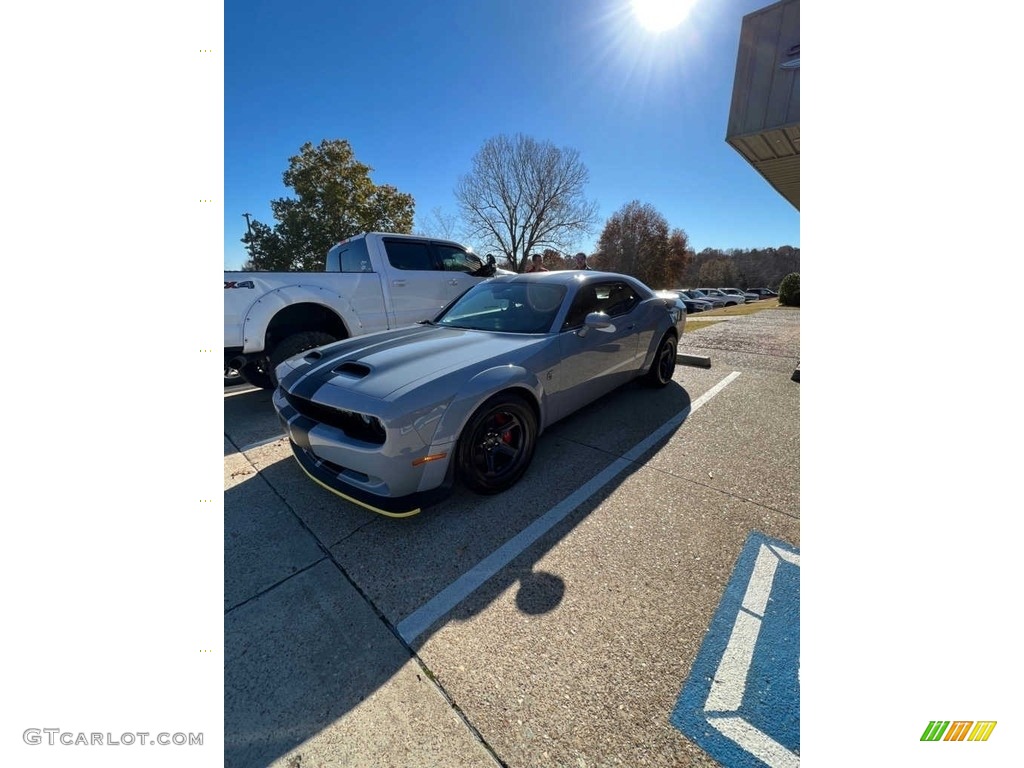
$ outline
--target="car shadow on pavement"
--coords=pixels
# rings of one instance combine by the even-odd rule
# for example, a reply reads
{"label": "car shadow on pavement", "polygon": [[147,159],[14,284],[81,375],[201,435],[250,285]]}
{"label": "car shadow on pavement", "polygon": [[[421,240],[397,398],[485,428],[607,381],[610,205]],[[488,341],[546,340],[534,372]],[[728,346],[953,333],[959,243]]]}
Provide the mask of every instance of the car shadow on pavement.
{"label": "car shadow on pavement", "polygon": [[[432,635],[449,623],[470,620],[508,590],[515,588],[515,605],[526,620],[552,611],[565,599],[565,580],[536,566],[539,560],[673,437],[690,412],[690,394],[674,381],[662,391],[631,384],[604,397],[542,434],[529,473],[513,488],[497,496],[478,496],[458,487],[450,497],[413,518],[396,520],[382,517],[345,502],[309,481],[291,457],[234,454],[226,458],[225,474],[234,478],[225,493],[225,766],[267,766],[312,739],[331,744],[332,765],[340,754],[358,762],[381,743],[402,738],[402,728],[438,728],[429,710],[439,700],[415,654]],[[402,621],[527,528],[538,532],[509,560],[411,639],[398,630]],[[625,463],[621,458],[675,418],[678,423]],[[553,517],[549,514],[591,481],[595,491]],[[398,692],[393,696],[380,693],[384,687]]]}

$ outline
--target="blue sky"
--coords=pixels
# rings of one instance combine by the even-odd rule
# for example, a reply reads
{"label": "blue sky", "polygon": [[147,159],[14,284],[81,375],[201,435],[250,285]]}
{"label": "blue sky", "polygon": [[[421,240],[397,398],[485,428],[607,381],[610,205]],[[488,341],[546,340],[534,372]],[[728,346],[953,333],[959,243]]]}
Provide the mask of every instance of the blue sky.
{"label": "blue sky", "polygon": [[237,269],[244,259],[245,212],[272,226],[269,200],[293,194],[280,180],[288,160],[306,140],[348,139],[358,160],[374,168],[372,178],[415,196],[417,224],[437,206],[450,215],[457,212],[452,190],[485,140],[496,135],[521,133],[578,151],[591,176],[585,194],[599,203],[599,229],[578,247],[591,250],[607,217],[633,199],[652,204],[674,226],[686,230],[694,249],[800,245],[800,214],[774,190],[724,141],[742,17],[769,4],[763,0],[696,0],[684,23],[658,35],[640,27],[628,0],[451,0],[437,3],[379,0],[371,3],[316,0],[288,3],[229,0],[225,5],[224,115],[225,198],[224,217],[225,269]]}

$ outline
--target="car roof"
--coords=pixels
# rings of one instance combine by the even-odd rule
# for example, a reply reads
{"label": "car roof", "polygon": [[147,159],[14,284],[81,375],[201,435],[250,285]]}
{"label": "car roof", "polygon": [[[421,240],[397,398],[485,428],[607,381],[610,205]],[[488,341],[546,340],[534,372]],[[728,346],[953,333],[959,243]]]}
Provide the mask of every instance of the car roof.
{"label": "car roof", "polygon": [[509,282],[541,282],[559,284],[567,286],[613,279],[618,280],[625,280],[637,285],[647,287],[640,281],[632,276],[616,273],[591,270],[553,270],[544,272],[519,273],[511,275],[500,275],[493,277],[490,281]]}

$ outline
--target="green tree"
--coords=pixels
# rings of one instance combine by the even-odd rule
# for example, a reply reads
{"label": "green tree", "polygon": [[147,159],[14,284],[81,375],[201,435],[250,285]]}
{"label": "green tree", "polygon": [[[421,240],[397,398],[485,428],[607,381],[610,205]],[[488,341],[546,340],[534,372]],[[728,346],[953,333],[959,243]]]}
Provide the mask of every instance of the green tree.
{"label": "green tree", "polygon": [[276,223],[273,228],[254,219],[250,231],[242,239],[250,253],[247,269],[281,271],[322,269],[328,249],[342,239],[364,231],[411,232],[414,218],[414,198],[390,185],[377,185],[370,178],[371,167],[357,161],[348,140],[323,140],[317,148],[308,142],[301,147],[298,155],[291,157],[283,178],[285,185],[293,189],[297,197],[271,200],[271,207]]}
{"label": "green tree", "polygon": [[800,282],[798,273],[791,273],[782,280],[779,290],[779,301],[780,305],[796,307],[800,307]]}
{"label": "green tree", "polygon": [[602,270],[618,272],[636,277],[649,286],[656,289],[676,287],[680,282],[687,263],[691,257],[688,238],[685,232],[678,228],[670,231],[667,219],[651,205],[634,200],[621,208],[608,219],[598,242],[598,257]]}
{"label": "green tree", "polygon": [[597,203],[584,198],[583,190],[589,176],[577,150],[558,147],[520,134],[513,137],[501,135],[488,139],[474,157],[472,170],[458,181],[455,192],[467,238],[481,245],[482,250],[501,251],[514,271],[518,271],[526,255],[546,248],[569,252],[581,236],[591,233],[596,222]]}

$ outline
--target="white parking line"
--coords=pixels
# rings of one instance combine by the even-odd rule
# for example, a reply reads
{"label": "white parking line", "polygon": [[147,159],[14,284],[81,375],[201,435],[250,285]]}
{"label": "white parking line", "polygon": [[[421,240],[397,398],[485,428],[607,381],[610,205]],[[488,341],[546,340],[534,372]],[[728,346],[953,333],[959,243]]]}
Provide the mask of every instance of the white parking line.
{"label": "white parking line", "polygon": [[259,391],[259,388],[254,387],[247,389],[229,392],[224,394],[225,398]]}
{"label": "white parking line", "polygon": [[577,490],[564,499],[535,521],[399,623],[396,629],[401,637],[410,644],[438,620],[457,606],[467,597],[574,510],[681,424],[687,416],[700,408],[741,374],[734,371],[691,404]]}
{"label": "white parking line", "polygon": [[728,642],[718,665],[704,708],[707,722],[728,738],[772,768],[797,768],[800,758],[737,714],[745,695],[752,661],[780,559],[796,566],[800,565],[799,555],[762,543]]}

